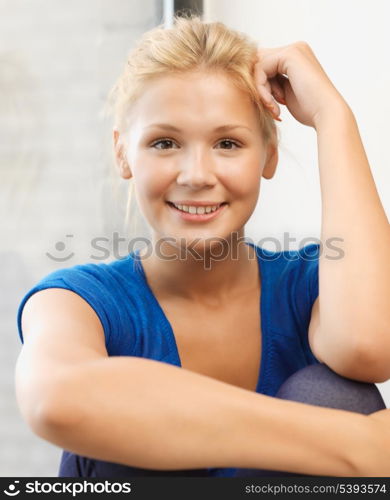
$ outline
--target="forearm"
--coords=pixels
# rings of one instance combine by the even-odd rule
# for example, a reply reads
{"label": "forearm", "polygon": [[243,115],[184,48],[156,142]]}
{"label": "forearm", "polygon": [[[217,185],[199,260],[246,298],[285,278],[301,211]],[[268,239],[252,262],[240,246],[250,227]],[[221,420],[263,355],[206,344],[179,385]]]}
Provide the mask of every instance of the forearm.
{"label": "forearm", "polygon": [[[390,352],[390,226],[379,197],[360,136],[355,117],[347,104],[340,101],[321,115],[316,123],[322,204],[321,242],[325,245],[319,261],[319,279],[320,325],[325,333],[321,339],[329,353],[328,359],[341,359],[340,352],[345,352],[345,367],[352,359],[351,352],[361,352],[367,355],[365,363],[360,362],[360,367],[351,365],[351,371],[343,375],[359,378],[359,370],[367,369],[366,381],[370,381],[370,370],[372,370],[372,381],[386,380],[390,374],[387,361],[381,358],[380,353]],[[327,247],[335,236],[343,241],[333,241],[333,245],[341,249],[343,253],[338,255]],[[372,359],[372,365],[366,360]]]}
{"label": "forearm", "polygon": [[367,417],[359,414],[311,406],[257,394],[178,367],[142,358],[114,357],[98,360],[73,369],[72,379],[59,393],[56,405],[58,418],[52,418],[52,425],[41,426],[39,435],[57,445],[80,455],[142,468],[169,470],[214,467],[235,467],[268,469],[317,475],[335,475],[350,476],[357,475],[356,468],[371,442],[372,436]]}

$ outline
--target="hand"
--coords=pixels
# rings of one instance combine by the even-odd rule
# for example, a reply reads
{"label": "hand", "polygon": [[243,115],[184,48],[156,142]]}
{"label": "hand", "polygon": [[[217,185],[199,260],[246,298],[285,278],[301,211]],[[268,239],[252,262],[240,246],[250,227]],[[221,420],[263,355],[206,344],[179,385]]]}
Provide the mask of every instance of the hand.
{"label": "hand", "polygon": [[278,103],[286,105],[293,117],[303,124],[316,128],[316,123],[322,114],[334,109],[334,105],[348,106],[332,83],[317,59],[307,42],[300,41],[290,45],[274,48],[264,48],[258,49],[258,58],[255,64],[255,77],[259,94],[263,102],[277,120],[280,113],[280,108]]}

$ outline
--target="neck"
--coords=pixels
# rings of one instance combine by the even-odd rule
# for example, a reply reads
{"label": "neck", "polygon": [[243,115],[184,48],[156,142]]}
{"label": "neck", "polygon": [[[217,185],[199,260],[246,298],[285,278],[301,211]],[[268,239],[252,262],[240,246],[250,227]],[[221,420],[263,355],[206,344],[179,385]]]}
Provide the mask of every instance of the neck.
{"label": "neck", "polygon": [[[160,294],[172,295],[202,304],[208,304],[212,305],[223,304],[233,297],[252,290],[259,286],[258,265],[255,249],[240,237],[238,242],[236,237],[229,240],[222,250],[220,244],[215,248],[208,249],[193,247],[193,251],[184,251],[165,242],[158,247],[154,244],[140,252],[142,263],[148,282],[152,289],[158,290]],[[219,256],[211,258],[213,254]]]}

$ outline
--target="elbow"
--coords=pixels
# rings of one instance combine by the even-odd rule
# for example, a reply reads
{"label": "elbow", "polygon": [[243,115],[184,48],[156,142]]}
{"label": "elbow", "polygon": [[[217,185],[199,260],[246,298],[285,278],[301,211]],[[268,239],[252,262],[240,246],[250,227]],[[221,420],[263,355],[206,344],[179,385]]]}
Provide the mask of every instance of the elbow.
{"label": "elbow", "polygon": [[20,384],[16,386],[16,397],[19,410],[23,418],[32,431],[38,436],[51,441],[50,436],[57,432],[68,428],[74,424],[76,412],[75,413],[74,402],[66,395],[70,393],[64,389],[63,386],[57,383],[49,391],[46,385],[45,389],[29,384]]}
{"label": "elbow", "polygon": [[78,403],[80,394],[75,388],[68,376],[65,380],[57,380],[57,382],[48,393],[46,398],[43,398],[36,410],[34,420],[37,426],[48,429],[69,429],[75,427],[83,418],[80,406]]}
{"label": "elbow", "polygon": [[359,332],[355,346],[356,358],[359,361],[361,373],[366,377],[364,381],[374,383],[383,383],[390,379],[390,332],[388,327],[383,323],[381,327],[377,326],[366,327],[363,331]]}
{"label": "elbow", "polygon": [[318,360],[326,365],[335,372],[343,377],[368,383],[381,383],[390,379],[390,361],[389,357],[390,349],[382,343],[371,340],[372,336],[365,334],[349,335],[347,339],[339,335],[318,335],[311,339],[311,348],[313,353]]}
{"label": "elbow", "polygon": [[57,432],[59,429],[64,428],[66,419],[64,419],[64,414],[60,412],[58,406],[54,405],[52,401],[38,401],[33,410],[29,414],[28,418],[25,419],[33,432],[40,437],[49,441],[52,441],[51,437],[54,431]]}
{"label": "elbow", "polygon": [[42,400],[36,407],[35,411],[30,416],[28,423],[34,434],[56,446],[66,449],[71,449],[75,433],[77,434],[76,420],[73,405],[71,406],[64,404],[66,400],[59,399],[52,399]]}
{"label": "elbow", "polygon": [[379,345],[372,345],[372,342],[363,342],[356,348],[355,362],[354,369],[357,375],[356,379],[369,383],[383,383],[390,379],[390,367],[389,350]]}
{"label": "elbow", "polygon": [[69,376],[69,372],[58,372],[44,375],[38,370],[32,370],[26,369],[26,362],[22,352],[17,361],[14,376],[14,384],[16,400],[19,411],[23,419],[34,434],[54,444],[63,445],[63,438],[74,426],[80,414],[80,409],[76,408],[79,392],[74,390],[74,386],[80,390],[80,384],[75,385],[73,378]]}
{"label": "elbow", "polygon": [[360,342],[355,347],[347,346],[344,349],[339,345],[332,351],[324,362],[334,371],[340,375],[347,378],[367,383],[382,383],[390,379],[390,361],[388,353],[389,351],[385,349],[380,350],[367,342]]}

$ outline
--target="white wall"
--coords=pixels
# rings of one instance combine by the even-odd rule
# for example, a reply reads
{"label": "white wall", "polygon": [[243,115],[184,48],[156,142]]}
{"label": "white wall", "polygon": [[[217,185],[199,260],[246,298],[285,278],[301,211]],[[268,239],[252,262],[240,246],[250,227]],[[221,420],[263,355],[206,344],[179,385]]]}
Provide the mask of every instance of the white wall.
{"label": "white wall", "polygon": [[[388,218],[390,214],[390,178],[389,127],[390,103],[389,95],[390,83],[390,32],[389,28],[390,4],[389,0],[280,0],[273,2],[266,0],[205,0],[205,20],[210,21],[220,21],[249,35],[263,47],[278,47],[302,40],[308,42],[325,70],[354,112],[380,197]],[[297,237],[296,248],[304,236],[320,237],[321,211],[321,200],[315,131],[297,122],[282,105],[282,122],[277,123],[281,137],[280,159],[277,172],[273,180],[263,179],[258,207],[247,226],[247,234],[256,241],[271,234],[283,243],[283,233],[288,231],[291,237]],[[378,385],[388,407],[390,407],[390,381]]]}

